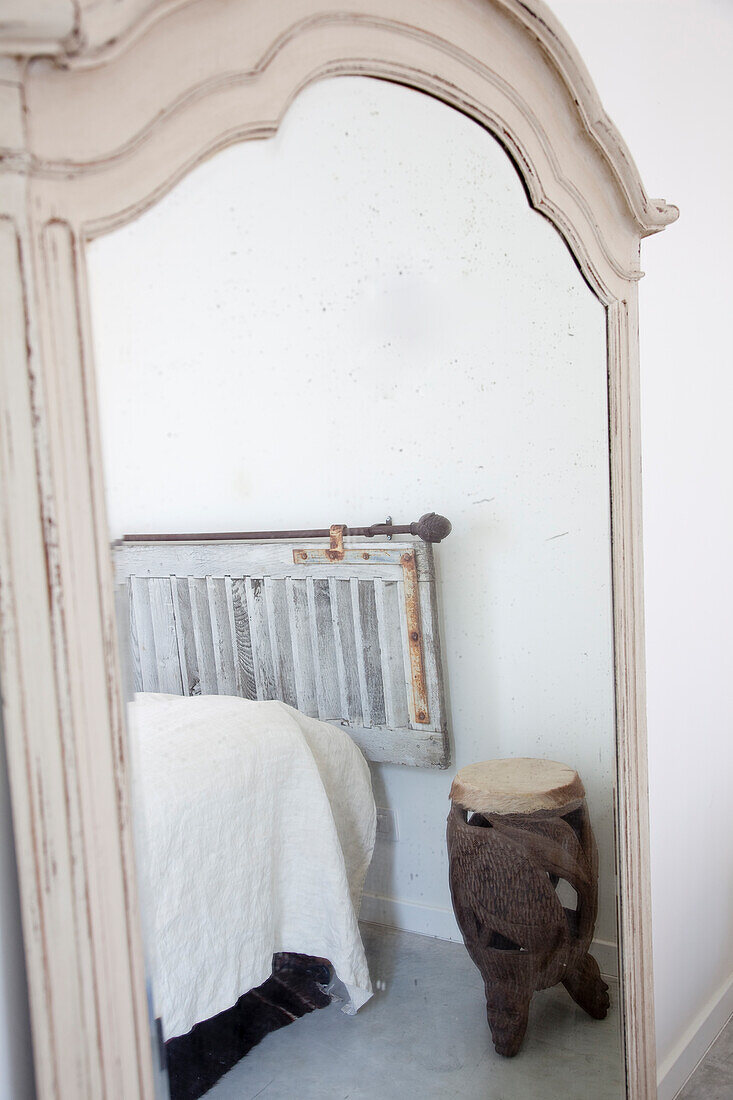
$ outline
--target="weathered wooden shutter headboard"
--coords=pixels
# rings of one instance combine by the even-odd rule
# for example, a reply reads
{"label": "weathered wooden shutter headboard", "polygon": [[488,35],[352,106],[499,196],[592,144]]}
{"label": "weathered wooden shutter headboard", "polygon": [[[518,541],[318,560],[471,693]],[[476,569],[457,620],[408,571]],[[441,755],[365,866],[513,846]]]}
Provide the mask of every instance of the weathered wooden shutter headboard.
{"label": "weathered wooden shutter headboard", "polygon": [[180,694],[229,694],[251,699],[279,699],[312,716],[346,727],[369,760],[445,768],[450,762],[437,616],[432,546],[421,541],[376,543],[364,540],[346,548],[340,560],[332,560],[328,548],[298,539],[256,542],[121,542],[114,545],[116,580],[125,587],[129,611],[129,652],[135,690]]}

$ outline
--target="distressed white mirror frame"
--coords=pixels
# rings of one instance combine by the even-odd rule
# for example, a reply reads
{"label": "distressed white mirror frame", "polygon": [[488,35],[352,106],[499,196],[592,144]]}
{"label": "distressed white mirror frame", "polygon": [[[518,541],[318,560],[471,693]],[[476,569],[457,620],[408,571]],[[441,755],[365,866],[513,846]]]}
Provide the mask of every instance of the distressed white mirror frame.
{"label": "distressed white mirror frame", "polygon": [[640,240],[675,220],[676,208],[648,199],[627,149],[602,109],[587,73],[567,36],[540,0],[340,0],[336,7],[318,0],[131,0],[51,5],[34,0],[0,41],[0,63],[2,170],[0,174],[0,310],[4,369],[0,380],[1,658],[0,674],[20,879],[39,1098],[153,1097],[152,1070],[130,823],[130,805],[85,276],[84,242],[139,215],[197,163],[232,142],[271,135],[297,92],[314,79],[348,73],[385,78],[432,94],[483,124],[506,148],[524,181],[531,203],[554,223],[607,311],[618,764],[617,776],[624,1031],[629,1097],[644,1100],[656,1096],[648,875],[639,436],[637,288]]}

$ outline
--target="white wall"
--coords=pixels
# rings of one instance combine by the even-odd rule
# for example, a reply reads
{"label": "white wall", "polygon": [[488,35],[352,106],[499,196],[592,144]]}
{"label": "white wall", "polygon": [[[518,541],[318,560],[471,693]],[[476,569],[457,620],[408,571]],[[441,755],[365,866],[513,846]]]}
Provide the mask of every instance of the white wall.
{"label": "white wall", "polygon": [[646,614],[654,952],[658,1049],[662,1072],[671,1071],[691,1028],[733,1012],[733,802],[730,791],[733,774],[733,589],[731,583],[733,472],[733,361],[731,327],[733,224],[730,214],[730,182],[733,165],[731,106],[733,99],[733,5],[727,0],[553,0],[553,8],[579,47],[607,110],[632,150],[649,193],[665,197],[681,208],[680,222],[644,244],[641,310]]}
{"label": "white wall", "polygon": [[[432,508],[449,516],[455,531],[436,553],[455,764],[503,756],[543,756],[570,762],[583,776],[601,857],[599,940],[616,942],[612,800],[614,749],[605,316],[555,229],[529,207],[519,177],[498,143],[469,119],[417,92],[376,80],[343,78],[313,85],[298,97],[275,139],[228,148],[194,172],[141,219],[89,246],[89,277],[109,506],[113,535],[131,531],[266,529],[413,519]],[[390,765],[373,768],[377,802],[398,812],[399,842],[378,845],[367,885],[369,916],[439,936],[455,934],[448,887],[445,824],[451,775]]]}

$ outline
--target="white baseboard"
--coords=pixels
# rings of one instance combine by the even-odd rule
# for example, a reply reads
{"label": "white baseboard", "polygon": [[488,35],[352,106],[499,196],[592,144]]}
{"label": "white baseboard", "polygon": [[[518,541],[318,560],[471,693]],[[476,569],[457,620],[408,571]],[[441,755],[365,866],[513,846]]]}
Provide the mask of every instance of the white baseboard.
{"label": "white baseboard", "polygon": [[666,1059],[658,1066],[658,1100],[673,1100],[684,1086],[733,1014],[733,975],[731,975],[692,1022]]}
{"label": "white baseboard", "polygon": [[359,918],[370,922],[441,939],[462,943],[463,939],[452,910],[364,893]]}
{"label": "white baseboard", "polygon": [[619,969],[618,962],[618,948],[616,943],[599,939],[594,939],[591,945],[590,952],[598,963],[602,975],[617,982]]}
{"label": "white baseboard", "polygon": [[[462,943],[463,939],[452,910],[423,904],[364,893],[359,919],[373,923],[449,941]],[[606,941],[594,940],[591,950],[598,963],[602,973],[615,979],[618,974],[618,961],[616,945]]]}

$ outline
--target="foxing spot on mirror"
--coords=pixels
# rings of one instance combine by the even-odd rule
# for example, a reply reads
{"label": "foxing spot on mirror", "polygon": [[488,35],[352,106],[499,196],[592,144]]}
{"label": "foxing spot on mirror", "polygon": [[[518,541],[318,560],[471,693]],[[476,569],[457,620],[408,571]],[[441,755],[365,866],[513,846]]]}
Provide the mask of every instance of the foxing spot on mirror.
{"label": "foxing spot on mirror", "polygon": [[121,650],[126,669],[134,810],[150,993],[171,1097],[335,1096],[348,1086],[364,1096],[615,1098],[625,1095],[620,1016],[614,816],[615,732],[605,313],[555,228],[532,208],[507,153],[487,131],[442,102],[387,81],[344,76],[311,84],[295,98],[274,137],[230,146],[196,168],[138,219],[88,244],[86,257]]}

